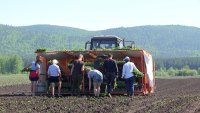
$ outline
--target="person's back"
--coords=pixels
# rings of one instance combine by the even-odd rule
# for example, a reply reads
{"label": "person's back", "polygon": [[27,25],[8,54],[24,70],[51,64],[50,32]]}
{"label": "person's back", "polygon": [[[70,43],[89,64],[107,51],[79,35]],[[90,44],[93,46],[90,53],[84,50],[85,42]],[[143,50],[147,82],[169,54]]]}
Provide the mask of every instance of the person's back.
{"label": "person's back", "polygon": [[62,84],[61,77],[61,71],[58,65],[57,66],[58,62],[55,58],[52,62],[53,63],[49,66],[48,71],[48,78],[49,76],[48,80],[50,84],[51,88],[51,92],[53,97],[55,96],[55,83],[58,83],[58,96],[60,96],[61,88],[61,82]]}
{"label": "person's back", "polygon": [[79,94],[81,90],[80,88],[82,81],[84,68],[83,55],[81,54],[77,57],[79,58],[72,63],[71,73],[72,77],[73,93],[75,93],[79,95]]}
{"label": "person's back", "polygon": [[82,61],[76,60],[73,62],[74,68],[72,74],[75,75],[83,74],[82,73],[82,68],[84,64],[84,62]]}
{"label": "person's back", "polygon": [[40,68],[40,65],[34,61],[32,61],[31,64],[31,70],[36,70]]}
{"label": "person's back", "polygon": [[89,91],[91,88],[91,79],[93,79],[93,83],[94,93],[95,96],[99,97],[100,92],[100,88],[101,84],[103,81],[103,75],[100,71],[96,70],[97,69],[92,70],[89,68],[87,69],[89,81]]}
{"label": "person's back", "polygon": [[112,97],[111,94],[112,91],[114,87],[114,83],[118,73],[118,67],[116,61],[111,58],[114,57],[110,54],[108,54],[108,59],[104,61],[103,67],[105,74],[107,82],[107,90],[108,96]]}
{"label": "person's back", "polygon": [[109,59],[105,60],[105,61],[103,65],[103,67],[105,71],[106,74],[108,72],[113,73],[117,73],[117,68],[116,61],[112,59]]}
{"label": "person's back", "polygon": [[28,68],[29,66],[31,69],[29,75],[29,79],[31,82],[31,92],[33,96],[35,95],[37,82],[39,80],[40,70],[40,64],[42,61],[41,62],[41,58],[42,57],[38,56],[36,57],[36,61],[32,61],[31,63],[24,67],[24,69]]}
{"label": "person's back", "polygon": [[92,78],[98,81],[102,81],[103,80],[103,76],[101,72],[95,69],[94,70],[90,70],[88,73],[88,77],[91,78]]}
{"label": "person's back", "polygon": [[125,75],[124,79],[125,78],[129,78],[133,76],[134,76],[132,72],[133,72],[134,69],[136,69],[136,67],[134,63],[132,62],[128,62],[124,64],[123,67],[123,71],[122,75]]}
{"label": "person's back", "polygon": [[130,62],[130,59],[127,55],[124,59],[125,63],[126,62],[123,66],[122,75],[122,77],[120,78],[125,79],[127,94],[129,96],[133,96],[134,94],[134,76],[132,72],[134,71],[132,70],[136,70],[134,69],[138,70],[133,62]]}
{"label": "person's back", "polygon": [[53,76],[59,76],[60,70],[59,66],[55,64],[51,64],[53,65],[50,65],[48,71],[48,75]]}

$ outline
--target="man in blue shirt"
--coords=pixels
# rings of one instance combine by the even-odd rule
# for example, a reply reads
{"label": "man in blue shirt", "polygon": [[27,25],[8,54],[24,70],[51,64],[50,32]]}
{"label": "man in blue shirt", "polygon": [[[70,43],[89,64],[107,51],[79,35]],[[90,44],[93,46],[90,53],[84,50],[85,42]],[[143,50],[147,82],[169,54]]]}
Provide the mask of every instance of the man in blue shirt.
{"label": "man in blue shirt", "polygon": [[61,71],[58,65],[57,66],[58,62],[55,58],[52,62],[52,65],[49,66],[48,71],[49,82],[51,87],[51,91],[53,98],[55,95],[55,83],[58,83],[58,96],[60,96],[61,88]]}

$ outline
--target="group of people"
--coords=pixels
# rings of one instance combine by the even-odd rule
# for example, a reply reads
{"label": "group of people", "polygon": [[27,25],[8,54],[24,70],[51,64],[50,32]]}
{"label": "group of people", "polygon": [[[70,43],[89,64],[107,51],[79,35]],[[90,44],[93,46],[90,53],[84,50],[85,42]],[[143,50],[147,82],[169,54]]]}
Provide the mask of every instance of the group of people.
{"label": "group of people", "polygon": [[[50,84],[51,91],[53,98],[55,95],[55,83],[58,83],[58,96],[60,96],[61,88],[61,72],[60,67],[56,64],[58,64],[58,62],[55,58],[53,61],[52,59],[52,64],[49,66],[48,71],[48,81]],[[41,62],[41,58],[42,57],[38,56],[36,57],[36,61],[32,61],[31,63],[24,67],[24,69],[30,67],[31,67],[30,73],[29,75],[29,79],[31,82],[31,92],[32,96],[35,96],[36,90],[36,86],[38,81],[39,82],[41,81],[39,77],[40,73],[40,64],[42,61]]]}
{"label": "group of people", "polygon": [[[89,81],[89,92],[91,89],[91,81],[93,81],[94,96],[99,97],[100,93],[100,88],[101,84],[103,81],[103,74],[97,69],[91,69],[91,67],[85,67],[82,54],[79,54],[78,58],[72,63],[71,71],[72,81],[72,92],[76,94],[80,94],[80,88],[82,81],[84,72],[87,72],[88,77]],[[113,55],[112,54],[108,54],[108,58],[104,61],[103,66],[103,68],[106,80],[107,86],[107,95],[112,98],[112,93],[114,86],[115,81],[118,76],[118,67],[117,62],[113,59]],[[131,62],[129,57],[128,56],[124,58],[125,63],[123,66],[121,79],[125,79],[126,88],[128,96],[133,96],[134,92],[134,74],[132,73],[134,69],[138,70],[133,62]],[[61,90],[61,83],[62,85],[61,78],[61,71],[58,65],[58,60],[54,59],[48,69],[48,81],[50,84],[51,94],[54,98],[55,94],[55,84],[58,83],[58,96],[60,96]],[[35,94],[37,81],[41,81],[39,79],[40,62],[41,63],[40,57],[36,57],[36,61],[34,61],[29,65],[24,68],[31,66],[31,70],[30,73],[29,78],[31,82],[31,90],[33,97]]]}

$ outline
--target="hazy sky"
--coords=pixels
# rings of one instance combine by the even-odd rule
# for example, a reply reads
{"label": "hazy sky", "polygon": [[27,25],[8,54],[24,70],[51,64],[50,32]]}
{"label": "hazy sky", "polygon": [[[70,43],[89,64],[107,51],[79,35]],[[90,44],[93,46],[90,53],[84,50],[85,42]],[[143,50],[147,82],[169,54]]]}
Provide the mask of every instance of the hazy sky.
{"label": "hazy sky", "polygon": [[80,28],[88,30],[98,30],[119,27],[131,27],[145,25],[183,25],[200,27],[200,0],[0,0],[0,24],[4,24],[16,26],[21,26],[37,24],[46,24],[66,26]]}

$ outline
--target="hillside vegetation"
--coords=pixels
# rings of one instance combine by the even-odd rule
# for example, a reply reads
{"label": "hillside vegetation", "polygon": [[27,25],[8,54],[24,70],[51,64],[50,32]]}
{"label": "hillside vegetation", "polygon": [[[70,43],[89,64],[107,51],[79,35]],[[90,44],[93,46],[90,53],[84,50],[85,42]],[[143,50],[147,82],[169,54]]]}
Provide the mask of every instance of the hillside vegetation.
{"label": "hillside vegetation", "polygon": [[86,41],[90,40],[91,37],[95,35],[116,35],[127,40],[134,40],[138,48],[144,49],[148,51],[155,57],[196,57],[200,56],[200,38],[199,40],[200,34],[200,28],[184,26],[175,25],[159,26],[145,26],[122,28],[124,27],[97,31],[89,31],[81,29],[68,27],[47,25],[39,25],[16,27],[4,25],[0,25],[0,55],[19,55],[23,57],[23,59],[32,58],[34,57],[34,51],[38,48],[45,48],[50,51],[53,50],[69,50],[83,48]]}

